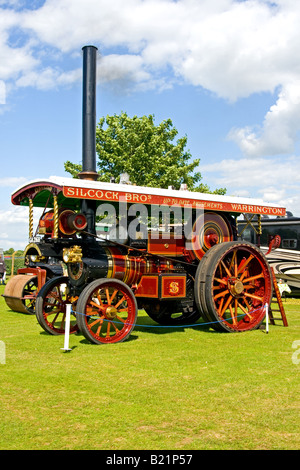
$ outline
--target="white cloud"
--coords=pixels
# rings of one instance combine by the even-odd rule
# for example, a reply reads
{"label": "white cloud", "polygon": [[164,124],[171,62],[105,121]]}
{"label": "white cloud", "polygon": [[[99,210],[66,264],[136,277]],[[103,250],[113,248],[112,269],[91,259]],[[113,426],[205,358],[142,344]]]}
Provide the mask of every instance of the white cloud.
{"label": "white cloud", "polygon": [[12,247],[16,249],[24,249],[27,243],[26,233],[28,235],[28,208],[18,207],[14,207],[9,210],[0,211],[0,223],[2,227],[5,227],[5,231],[1,232],[0,241],[0,247],[5,250]]}
{"label": "white cloud", "polygon": [[14,207],[13,209],[0,212],[0,223],[11,224],[27,223],[28,225],[28,208],[23,208],[25,207],[17,206],[19,207]]}
{"label": "white cloud", "polygon": [[6,103],[6,89],[5,82],[2,80],[0,80],[0,105],[2,105]]}
{"label": "white cloud", "polygon": [[212,164],[201,166],[201,172],[211,173],[218,176],[215,177],[217,184],[222,185],[240,188],[248,187],[247,188],[263,186],[266,184],[280,185],[284,184],[289,185],[293,182],[293,184],[300,184],[300,159],[297,157],[291,157],[287,158],[277,158],[269,159],[265,158],[251,159],[239,159],[241,160],[229,159],[224,160]]}
{"label": "white cloud", "polygon": [[214,182],[216,186],[222,186],[228,188],[228,194],[243,197],[258,197],[267,202],[281,205],[296,216],[300,217],[300,161],[299,157],[282,159],[276,158],[271,159],[266,158],[234,160],[224,160],[218,163],[201,167],[202,174],[212,174]]}
{"label": "white cloud", "polygon": [[37,66],[39,61],[35,56],[34,58],[33,42],[29,37],[21,44],[13,39],[13,33],[17,28],[21,33],[22,29],[22,25],[20,23],[20,14],[12,9],[1,8],[0,4],[0,58],[1,56],[0,65],[0,80],[6,80],[15,79],[20,74]]}
{"label": "white cloud", "polygon": [[[10,1],[10,8],[4,8],[8,3],[0,0],[0,81],[6,82],[8,91],[13,85],[20,87],[33,86],[45,90],[55,86],[68,85],[81,79],[81,70],[64,70],[64,58],[71,55],[85,44],[97,44],[102,57],[99,78],[106,83],[111,83],[115,89],[164,89],[176,81],[183,82],[204,88],[224,99],[234,101],[255,93],[280,91],[276,102],[266,114],[265,119],[260,127],[247,127],[231,130],[230,137],[247,157],[260,157],[292,152],[300,127],[300,71],[298,53],[300,45],[300,2],[289,0],[270,1],[266,0],[177,0],[113,0],[46,0],[42,6],[33,10],[18,10],[22,3]],[[18,42],[15,35],[16,31],[20,33]]]}
{"label": "white cloud", "polygon": [[22,177],[8,177],[4,178],[0,178],[0,187],[11,187],[15,188],[20,186],[24,183],[26,182],[26,178]]}
{"label": "white cloud", "polygon": [[[29,223],[29,212],[28,207],[16,206],[12,206],[12,208],[5,210],[0,210],[0,225],[5,228],[0,235],[0,247],[6,250],[12,247],[15,249],[24,249],[28,243]],[[34,208],[34,229],[37,225],[38,221],[41,214],[41,208]]]}
{"label": "white cloud", "polygon": [[285,207],[295,215],[300,216],[300,161],[299,157],[291,157],[287,158],[275,158],[271,159],[265,158],[235,160],[235,159],[222,160],[222,161],[207,165],[203,165],[200,169],[205,179],[205,181],[208,175],[216,186],[226,187],[229,195],[236,195],[242,197],[260,197],[263,201],[279,204]]}
{"label": "white cloud", "polygon": [[262,199],[266,201],[272,202],[276,202],[276,203],[281,200],[283,200],[286,195],[286,191],[283,187],[279,188],[274,186],[268,186],[263,189],[258,191],[260,193],[263,195]]}
{"label": "white cloud", "polygon": [[124,46],[132,56],[132,60],[141,60],[137,68],[144,71],[139,77],[144,80],[145,69],[170,66],[177,75],[196,86],[202,86],[228,99],[233,100],[260,91],[273,91],[275,87],[287,80],[287,73],[298,74],[297,52],[299,41],[299,25],[300,10],[296,3],[291,10],[287,2],[280,2],[280,8],[274,9],[269,3],[256,0],[241,2],[230,0],[211,1],[183,0],[175,2],[168,0],[117,0],[109,3],[104,0],[48,0],[41,8],[16,14],[11,21],[16,22],[32,38],[67,53],[91,41],[98,42],[103,48]]}
{"label": "white cloud", "polygon": [[246,156],[254,157],[289,153],[294,151],[294,146],[300,127],[300,80],[296,80],[283,86],[280,92],[276,104],[272,106],[266,115],[264,121],[263,126],[257,130],[249,127],[236,129],[232,129],[229,134],[229,138],[237,143]]}
{"label": "white cloud", "polygon": [[[98,80],[119,91],[155,89],[160,90],[171,87],[174,82],[185,83],[204,88],[221,98],[230,102],[262,92],[274,93],[274,103],[266,113],[263,122],[230,130],[229,138],[237,144],[246,158],[225,160],[199,168],[203,175],[213,175],[215,186],[224,186],[243,196],[257,196],[257,192],[267,200],[284,204],[295,213],[300,205],[300,168],[298,156],[292,156],[300,128],[300,72],[299,59],[300,37],[300,2],[293,0],[176,0],[112,0],[46,0],[40,8],[38,2],[31,2],[31,9],[21,10],[21,6],[30,3],[23,0],[0,0],[0,104],[9,103],[9,93],[17,87],[34,87],[44,90],[60,86],[68,86],[81,80],[81,68],[71,68],[69,59],[80,55],[83,44],[96,44],[99,49]],[[3,242],[13,240],[16,248],[25,246],[18,236],[27,232],[28,214],[27,209],[0,212],[0,220],[8,225]],[[21,178],[0,178],[0,186],[18,187],[25,181]],[[289,155],[281,160],[277,155]]]}
{"label": "white cloud", "polygon": [[82,76],[82,71],[78,69],[68,72],[63,72],[58,69],[56,69],[49,67],[47,67],[41,71],[32,70],[24,74],[15,82],[18,87],[24,87],[31,86],[41,90],[47,90],[56,87],[60,85],[69,85],[75,82],[80,80]]}

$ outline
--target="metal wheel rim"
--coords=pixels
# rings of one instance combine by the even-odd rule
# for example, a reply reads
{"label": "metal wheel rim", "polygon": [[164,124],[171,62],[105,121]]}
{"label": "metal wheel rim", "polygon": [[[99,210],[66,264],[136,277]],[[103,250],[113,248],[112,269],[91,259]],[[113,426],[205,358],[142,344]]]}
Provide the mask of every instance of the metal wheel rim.
{"label": "metal wheel rim", "polygon": [[210,285],[206,286],[206,293],[209,297],[208,303],[211,317],[219,321],[221,326],[229,331],[245,331],[258,327],[265,317],[265,305],[270,302],[272,291],[272,285],[269,267],[262,254],[260,254],[256,248],[250,245],[245,245],[233,244],[233,246],[227,250],[219,258],[212,273]]}
{"label": "metal wheel rim", "polygon": [[87,339],[97,344],[104,344],[122,342],[128,337],[135,325],[137,313],[137,307],[135,297],[128,287],[120,281],[108,280],[104,280],[101,282],[97,281],[88,286],[82,293],[78,302],[78,323],[81,331]]}
{"label": "metal wheel rim", "polygon": [[42,327],[48,332],[55,335],[60,335],[65,334],[66,304],[72,304],[70,330],[70,334],[77,332],[78,328],[76,320],[76,314],[74,313],[76,306],[77,297],[72,297],[69,292],[67,280],[58,278],[50,281],[50,285],[45,284],[43,291],[40,292],[42,300],[41,305],[41,309],[37,312],[38,316],[38,320]]}

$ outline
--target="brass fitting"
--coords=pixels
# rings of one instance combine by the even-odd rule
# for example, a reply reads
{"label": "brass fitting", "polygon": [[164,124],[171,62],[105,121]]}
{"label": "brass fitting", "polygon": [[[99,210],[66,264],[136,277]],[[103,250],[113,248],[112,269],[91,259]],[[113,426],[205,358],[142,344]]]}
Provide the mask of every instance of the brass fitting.
{"label": "brass fitting", "polygon": [[46,260],[46,259],[45,255],[44,257],[38,245],[34,243],[29,243],[31,244],[27,245],[24,251],[24,256],[26,260],[26,256],[31,262],[37,263],[38,262],[42,262]]}
{"label": "brass fitting", "polygon": [[66,263],[80,263],[82,260],[82,250],[80,246],[75,245],[69,248],[64,248],[63,251],[63,261]]}

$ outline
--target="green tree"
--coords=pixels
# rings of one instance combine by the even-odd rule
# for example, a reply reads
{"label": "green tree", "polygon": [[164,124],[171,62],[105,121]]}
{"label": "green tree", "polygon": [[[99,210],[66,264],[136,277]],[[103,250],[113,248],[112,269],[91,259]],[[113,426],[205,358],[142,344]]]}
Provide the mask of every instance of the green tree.
{"label": "green tree", "polygon": [[4,251],[5,256],[6,255],[12,255],[14,252],[15,251],[14,248],[10,248]]}
{"label": "green tree", "polygon": [[23,250],[16,250],[13,248],[9,248],[9,249],[4,251],[4,255],[7,255],[12,256],[12,255],[15,251],[15,255],[18,256],[23,256]]}
{"label": "green tree", "polygon": [[[179,138],[175,141],[178,132],[170,119],[164,120],[157,127],[154,123],[154,115],[131,118],[124,112],[119,115],[108,116],[100,119],[96,132],[96,150],[99,158],[97,164],[101,181],[109,181],[113,177],[117,183],[122,173],[128,173],[132,184],[144,186],[167,188],[172,185],[175,189],[179,189],[181,184],[186,183],[189,190],[208,193],[225,194],[226,189],[222,188],[211,191],[209,187],[201,182],[202,177],[200,172],[195,171],[200,161],[199,159],[192,160],[190,152],[186,150],[187,140],[186,136]],[[81,165],[67,161],[64,169],[76,178],[81,169]]]}

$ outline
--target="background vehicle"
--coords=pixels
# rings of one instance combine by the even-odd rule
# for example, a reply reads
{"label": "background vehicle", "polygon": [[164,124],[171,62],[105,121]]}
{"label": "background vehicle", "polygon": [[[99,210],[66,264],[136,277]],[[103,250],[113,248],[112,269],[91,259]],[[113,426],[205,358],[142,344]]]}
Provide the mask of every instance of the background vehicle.
{"label": "background vehicle", "polygon": [[[258,234],[258,223],[257,216],[253,223],[253,228],[248,226],[244,220],[238,221],[238,230],[242,235],[243,240],[251,242],[260,245],[261,250],[266,256],[270,265],[274,270],[277,280],[281,280],[289,285],[293,293],[299,293],[300,285],[300,218],[294,216],[288,211],[285,216],[276,218],[264,216],[260,221],[261,229],[261,235]],[[276,249],[269,252],[269,248],[270,243],[276,244]]]}

